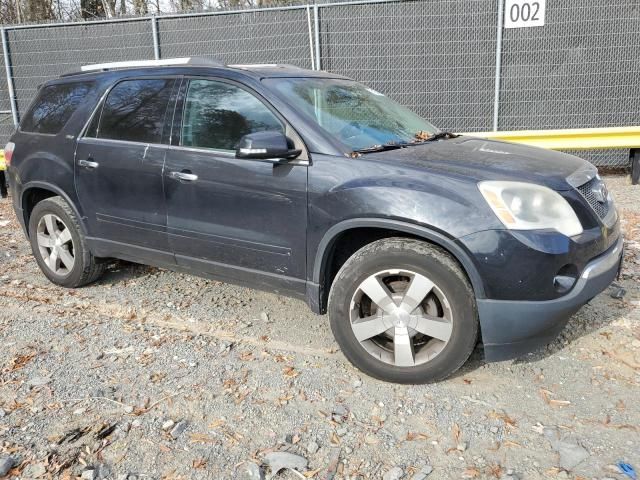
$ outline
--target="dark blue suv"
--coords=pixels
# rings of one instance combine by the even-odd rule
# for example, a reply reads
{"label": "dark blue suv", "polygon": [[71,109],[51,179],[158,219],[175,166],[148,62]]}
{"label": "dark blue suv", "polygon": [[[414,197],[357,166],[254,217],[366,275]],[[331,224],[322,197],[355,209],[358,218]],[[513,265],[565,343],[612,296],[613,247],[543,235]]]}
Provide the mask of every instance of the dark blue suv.
{"label": "dark blue suv", "polygon": [[9,181],[16,214],[22,223],[40,268],[54,284],[76,288],[98,279],[110,257],[206,276],[305,299],[315,313],[329,313],[334,336],[348,359],[369,375],[393,382],[418,383],[444,379],[464,363],[481,337],[488,361],[513,358],[552,341],[574,312],[609,285],[619,270],[623,246],[616,209],[594,166],[574,156],[443,132],[379,92],[344,77],[282,65],[224,65],[196,58],[94,65],[45,83],[6,148]]}

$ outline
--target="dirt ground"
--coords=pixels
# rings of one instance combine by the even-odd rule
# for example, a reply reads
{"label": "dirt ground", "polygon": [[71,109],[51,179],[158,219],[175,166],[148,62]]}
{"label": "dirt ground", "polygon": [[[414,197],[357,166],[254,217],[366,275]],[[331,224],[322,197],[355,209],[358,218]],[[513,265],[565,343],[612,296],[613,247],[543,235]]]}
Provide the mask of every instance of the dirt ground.
{"label": "dirt ground", "polygon": [[640,471],[640,388],[640,189],[623,176],[605,178],[621,212],[626,232],[626,261],[620,285],[627,291],[622,300],[611,297],[617,291],[611,287],[574,316],[560,338],[546,349],[514,361],[486,364],[478,348],[466,366],[450,380],[435,385],[405,386],[383,383],[362,375],[346,361],[333,340],[326,317],[313,315],[302,301],[148,267],[117,262],[98,283],[75,291],[59,288],[48,282],[38,269],[7,200],[0,200],[0,471],[11,468],[7,478],[158,479],[258,479],[284,467],[274,479],[378,479],[519,478],[624,479],[617,462],[627,462]]}

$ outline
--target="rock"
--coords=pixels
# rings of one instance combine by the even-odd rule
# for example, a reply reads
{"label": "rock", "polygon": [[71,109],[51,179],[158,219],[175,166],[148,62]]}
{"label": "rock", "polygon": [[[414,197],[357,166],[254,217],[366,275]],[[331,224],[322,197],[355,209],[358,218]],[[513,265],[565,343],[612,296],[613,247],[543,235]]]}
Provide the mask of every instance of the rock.
{"label": "rock", "polygon": [[611,285],[609,294],[611,298],[617,299],[621,299],[625,296],[626,292],[626,290],[622,287],[614,283],[614,284]]}
{"label": "rock", "polygon": [[306,449],[308,453],[313,454],[317,452],[319,448],[319,446],[317,442],[312,440],[307,445]]}
{"label": "rock", "polygon": [[411,480],[422,480],[426,479],[427,476],[431,474],[433,470],[432,466],[428,465],[427,465],[421,468],[421,470],[417,472],[412,476]]}
{"label": "rock", "polygon": [[337,472],[338,467],[340,464],[340,458],[341,450],[338,446],[331,449],[329,457],[329,463],[326,469],[321,474],[319,478],[323,480],[333,480]]}
{"label": "rock", "polygon": [[260,314],[260,319],[265,322],[269,322],[269,317],[267,313],[263,311]]}
{"label": "rock", "polygon": [[51,382],[51,377],[33,377],[28,381],[28,385],[31,387],[43,386]]}
{"label": "rock", "polygon": [[166,431],[170,430],[175,424],[176,423],[172,420],[167,420],[162,424],[161,428]]}
{"label": "rock", "polygon": [[128,405],[124,407],[124,412],[128,414],[132,413],[134,411],[134,407],[130,405]]}
{"label": "rock", "polygon": [[143,422],[139,419],[135,419],[131,424],[132,428],[137,428],[141,427],[142,423]]}
{"label": "rock", "polygon": [[97,468],[93,471],[95,472],[95,476],[94,478],[98,480],[104,480],[112,478],[112,474],[111,469],[106,465],[102,464],[97,466]]}
{"label": "rock", "polygon": [[402,469],[397,466],[392,468],[385,473],[382,478],[384,480],[399,480],[403,477],[404,473]]}
{"label": "rock", "polygon": [[586,449],[577,443],[569,442],[559,442],[556,447],[556,449],[560,456],[559,466],[567,470],[571,470],[590,456]]}
{"label": "rock", "polygon": [[467,446],[467,442],[460,442],[456,447],[457,450],[461,452],[462,452],[466,451],[468,444]]}
{"label": "rock", "polygon": [[173,428],[170,433],[171,437],[175,439],[177,439],[186,429],[188,425],[189,424],[185,421],[179,421]]}
{"label": "rock", "polygon": [[275,475],[283,469],[290,469],[300,471],[306,471],[308,464],[308,460],[304,457],[287,452],[271,452],[264,456],[264,463],[269,466],[271,470],[271,476]]}
{"label": "rock", "polygon": [[353,384],[352,384],[354,388],[360,388],[362,385],[362,380],[360,378],[356,378],[353,382]]}
{"label": "rock", "polygon": [[97,474],[96,470],[92,469],[89,469],[82,472],[81,477],[82,480],[96,480],[97,478]]}
{"label": "rock", "polygon": [[564,469],[570,471],[590,456],[586,449],[573,440],[569,439],[560,439],[557,429],[548,427],[544,428],[544,434],[554,450],[559,454],[559,466]]}
{"label": "rock", "polygon": [[491,433],[496,434],[498,433],[499,429],[498,427],[494,426],[493,425],[490,429]]}
{"label": "rock", "polygon": [[348,430],[348,429],[344,427],[341,427],[336,429],[336,434],[340,437],[341,437],[347,434]]}
{"label": "rock", "polygon": [[23,478],[37,478],[42,476],[46,474],[46,468],[44,464],[40,463],[32,464],[27,466],[23,472]]}
{"label": "rock", "polygon": [[252,462],[247,462],[238,469],[236,479],[239,480],[264,480],[264,474],[260,467],[256,464]]}
{"label": "rock", "polygon": [[347,408],[342,405],[338,405],[333,408],[332,413],[332,420],[338,423],[342,423],[347,419],[349,412]]}
{"label": "rock", "polygon": [[2,418],[6,416],[6,412],[1,408],[0,409],[0,418]]}
{"label": "rock", "polygon": [[2,477],[8,474],[8,473],[13,467],[15,463],[14,459],[12,457],[6,456],[8,457],[0,457],[0,477]]}

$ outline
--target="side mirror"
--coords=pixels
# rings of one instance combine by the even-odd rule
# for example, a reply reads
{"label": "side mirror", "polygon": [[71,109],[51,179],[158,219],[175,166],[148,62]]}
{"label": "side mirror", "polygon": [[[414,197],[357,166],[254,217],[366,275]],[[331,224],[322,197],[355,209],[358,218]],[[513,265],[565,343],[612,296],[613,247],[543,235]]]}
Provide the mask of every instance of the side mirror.
{"label": "side mirror", "polygon": [[245,135],[240,139],[236,153],[236,158],[245,159],[252,159],[268,161],[278,163],[278,161],[289,160],[296,158],[301,154],[301,150],[292,148],[292,142],[282,132],[276,131],[264,131]]}

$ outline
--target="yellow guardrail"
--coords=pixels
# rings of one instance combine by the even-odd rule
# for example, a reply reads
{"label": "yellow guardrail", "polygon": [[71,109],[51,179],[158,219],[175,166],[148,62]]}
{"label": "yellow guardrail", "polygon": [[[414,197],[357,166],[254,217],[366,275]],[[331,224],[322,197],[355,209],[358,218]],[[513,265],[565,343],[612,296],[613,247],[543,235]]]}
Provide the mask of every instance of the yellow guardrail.
{"label": "yellow guardrail", "polygon": [[599,128],[550,130],[534,130],[490,132],[471,132],[462,134],[483,138],[506,141],[555,150],[617,149],[633,149],[640,148],[640,126],[633,126],[629,127]]}
{"label": "yellow guardrail", "polygon": [[6,164],[5,159],[4,150],[0,150],[0,171],[4,171],[6,168]]}

